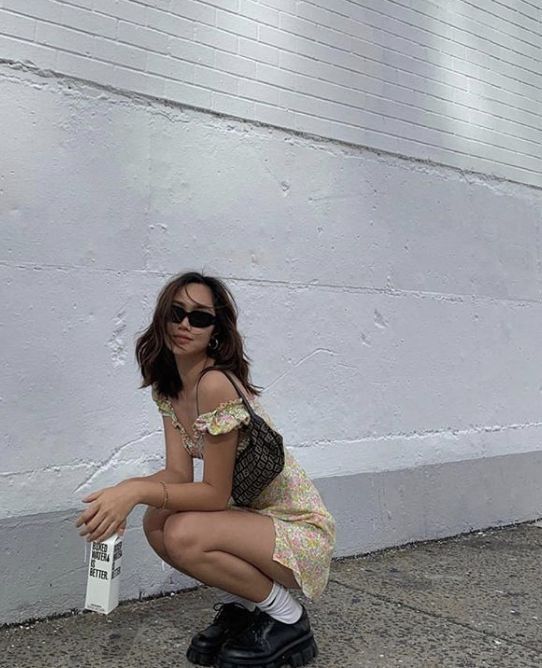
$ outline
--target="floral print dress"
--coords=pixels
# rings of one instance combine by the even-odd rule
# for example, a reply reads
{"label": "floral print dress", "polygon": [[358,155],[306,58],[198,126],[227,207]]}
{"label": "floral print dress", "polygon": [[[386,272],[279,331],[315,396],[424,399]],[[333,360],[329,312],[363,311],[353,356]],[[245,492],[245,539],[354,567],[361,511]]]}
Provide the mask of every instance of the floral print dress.
{"label": "floral print dress", "polygon": [[[291,569],[305,596],[313,600],[322,594],[328,582],[330,565],[336,537],[335,520],[324,504],[317,488],[286,446],[284,469],[245,510],[269,516],[273,519],[276,537],[273,559]],[[181,432],[186,449],[192,457],[203,459],[204,437],[206,432],[212,435],[227,433],[234,429],[240,430],[237,452],[241,452],[248,444],[248,434],[246,428],[250,421],[250,416],[243,403],[241,398],[221,403],[212,411],[199,415],[192,427],[197,439],[192,440],[176,416],[172,405],[168,398],[158,394],[157,387],[152,386],[152,396],[161,414],[170,417],[175,428]],[[272,428],[276,429],[271,419],[256,397],[252,397],[249,402],[254,409]],[[230,506],[234,505],[230,498]]]}

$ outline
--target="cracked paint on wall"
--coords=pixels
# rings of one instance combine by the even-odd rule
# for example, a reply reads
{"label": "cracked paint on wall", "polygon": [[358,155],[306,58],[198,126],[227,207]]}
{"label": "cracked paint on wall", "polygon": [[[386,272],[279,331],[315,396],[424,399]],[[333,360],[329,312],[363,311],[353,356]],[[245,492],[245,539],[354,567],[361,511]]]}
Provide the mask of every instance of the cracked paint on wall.
{"label": "cracked paint on wall", "polygon": [[121,309],[114,318],[114,325],[113,332],[108,342],[108,346],[111,352],[111,357],[114,367],[120,366],[126,364],[127,348],[125,338],[127,327],[125,320],[126,314],[125,309]]}

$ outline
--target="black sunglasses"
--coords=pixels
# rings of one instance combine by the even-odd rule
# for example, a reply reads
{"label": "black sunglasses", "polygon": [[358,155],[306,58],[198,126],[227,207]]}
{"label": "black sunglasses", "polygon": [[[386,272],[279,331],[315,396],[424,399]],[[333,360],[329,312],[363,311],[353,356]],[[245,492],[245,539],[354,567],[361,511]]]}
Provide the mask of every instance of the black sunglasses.
{"label": "black sunglasses", "polygon": [[172,305],[169,320],[174,323],[181,323],[187,316],[190,325],[197,328],[205,328],[210,326],[216,322],[216,316],[208,312],[199,310],[187,311],[181,306],[177,305]]}

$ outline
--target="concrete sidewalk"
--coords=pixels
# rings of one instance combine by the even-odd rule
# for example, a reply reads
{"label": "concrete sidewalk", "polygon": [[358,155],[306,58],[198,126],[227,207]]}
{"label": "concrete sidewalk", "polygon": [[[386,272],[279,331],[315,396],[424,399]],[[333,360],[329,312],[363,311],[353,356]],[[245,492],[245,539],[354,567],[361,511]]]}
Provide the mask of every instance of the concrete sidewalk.
{"label": "concrete sidewalk", "polygon": [[[404,668],[514,668],[542,666],[542,586],[541,582],[542,522],[485,531],[334,562],[330,582],[325,595],[313,604],[304,600],[309,613],[320,652],[311,668],[399,667]],[[215,613],[211,607],[215,599],[211,588],[204,587],[165,597],[122,604],[107,617],[91,612],[0,629],[0,666],[8,668],[141,668],[186,668],[192,665],[185,658],[185,651],[192,634],[209,623]]]}

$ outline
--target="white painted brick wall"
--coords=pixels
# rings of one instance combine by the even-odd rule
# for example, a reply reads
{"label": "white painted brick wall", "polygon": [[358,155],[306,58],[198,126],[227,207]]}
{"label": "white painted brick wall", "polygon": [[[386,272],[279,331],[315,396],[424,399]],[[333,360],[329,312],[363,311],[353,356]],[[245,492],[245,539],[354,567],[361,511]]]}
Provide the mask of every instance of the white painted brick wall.
{"label": "white painted brick wall", "polygon": [[525,0],[455,0],[436,0],[229,0],[0,0],[0,60],[28,63],[40,68],[118,88],[322,136],[490,174],[533,185],[542,186],[542,4]]}

